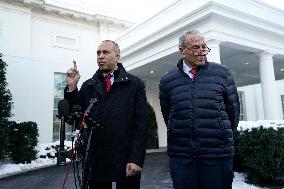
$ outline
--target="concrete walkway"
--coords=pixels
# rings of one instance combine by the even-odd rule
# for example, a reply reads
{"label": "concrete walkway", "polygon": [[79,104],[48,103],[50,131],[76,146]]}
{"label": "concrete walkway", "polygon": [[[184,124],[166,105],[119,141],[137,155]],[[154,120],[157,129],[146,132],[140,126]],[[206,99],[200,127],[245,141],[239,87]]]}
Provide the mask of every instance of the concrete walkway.
{"label": "concrete walkway", "polygon": [[145,163],[143,172],[142,173],[141,184],[141,188],[144,189],[172,189],[172,181],[170,177],[168,162],[168,158],[165,152],[160,152],[162,153],[151,153],[146,155]]}
{"label": "concrete walkway", "polygon": [[[61,189],[64,179],[67,167],[68,166],[53,166],[45,168],[28,172],[22,174],[16,175],[6,178],[0,179],[0,189]],[[141,189],[173,189],[172,184],[170,177],[168,165],[168,158],[165,152],[157,152],[155,153],[147,153],[144,166],[144,169],[142,173],[141,184]],[[73,170],[71,170],[64,188],[67,189],[76,189],[74,182]]]}

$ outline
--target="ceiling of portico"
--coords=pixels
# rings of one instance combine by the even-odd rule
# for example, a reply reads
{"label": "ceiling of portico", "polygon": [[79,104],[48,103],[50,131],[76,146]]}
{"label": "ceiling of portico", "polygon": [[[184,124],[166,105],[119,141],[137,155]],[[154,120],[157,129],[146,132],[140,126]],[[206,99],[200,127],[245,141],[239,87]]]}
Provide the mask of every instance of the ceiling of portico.
{"label": "ceiling of portico", "polygon": [[[228,43],[224,43],[220,45],[221,63],[229,67],[235,80],[237,87],[250,85],[260,83],[259,64],[258,52],[253,49],[247,49],[243,47]],[[178,59],[181,57],[178,51],[174,53],[159,59],[142,66],[130,71],[132,73],[136,75],[145,80],[152,80],[159,81],[161,77],[170,70],[175,67]],[[280,56],[274,56],[273,60],[274,64],[275,76],[276,80],[284,79],[284,58]]]}

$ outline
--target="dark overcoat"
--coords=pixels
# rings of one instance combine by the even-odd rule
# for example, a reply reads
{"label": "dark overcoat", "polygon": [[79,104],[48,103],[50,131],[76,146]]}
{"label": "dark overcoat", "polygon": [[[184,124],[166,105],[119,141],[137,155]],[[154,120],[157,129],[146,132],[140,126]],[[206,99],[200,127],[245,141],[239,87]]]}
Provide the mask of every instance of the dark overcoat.
{"label": "dark overcoat", "polygon": [[88,124],[88,128],[95,127],[92,137],[90,148],[88,163],[91,169],[90,178],[93,181],[105,182],[110,181],[122,181],[126,179],[126,163],[134,163],[142,167],[143,167],[146,149],[147,123],[146,98],[145,91],[145,87],[142,81],[137,77],[126,72],[122,65],[119,62],[118,69],[114,74],[114,82],[111,87],[110,91],[106,94],[101,71],[97,71],[92,78],[84,82],[81,87],[80,91],[76,90],[72,92],[67,92],[67,86],[65,90],[65,97],[71,106],[78,104],[81,106],[83,111],[88,107],[92,98],[96,98],[98,100],[94,105],[89,114],[89,118],[100,124]]}

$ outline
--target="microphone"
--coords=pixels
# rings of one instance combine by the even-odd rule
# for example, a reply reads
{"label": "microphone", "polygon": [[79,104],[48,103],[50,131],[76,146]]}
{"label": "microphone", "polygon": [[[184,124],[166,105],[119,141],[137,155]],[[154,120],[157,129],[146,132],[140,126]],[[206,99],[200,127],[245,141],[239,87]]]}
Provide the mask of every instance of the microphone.
{"label": "microphone", "polygon": [[89,105],[85,111],[86,114],[88,114],[93,106],[98,100],[97,98],[91,98],[90,103]]}
{"label": "microphone", "polygon": [[61,118],[63,116],[68,116],[69,112],[69,105],[67,100],[63,99],[64,100],[60,100],[58,103],[58,107],[57,105],[58,109],[58,117]]}
{"label": "microphone", "polygon": [[68,116],[69,112],[69,105],[67,100],[63,99],[58,102],[58,116],[61,120],[60,129],[60,143],[57,159],[57,165],[66,165],[66,158],[64,149],[65,131],[65,117]]}

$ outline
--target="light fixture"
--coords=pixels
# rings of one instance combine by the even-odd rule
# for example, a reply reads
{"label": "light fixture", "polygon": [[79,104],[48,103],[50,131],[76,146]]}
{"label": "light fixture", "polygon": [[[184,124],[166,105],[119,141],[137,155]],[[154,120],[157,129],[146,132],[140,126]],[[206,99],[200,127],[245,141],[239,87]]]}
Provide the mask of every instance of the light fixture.
{"label": "light fixture", "polygon": [[151,69],[150,74],[154,74],[154,70],[152,70]]}
{"label": "light fixture", "polygon": [[243,63],[246,65],[251,64],[248,62]]}
{"label": "light fixture", "polygon": [[284,68],[281,68],[280,71],[283,72],[284,72]]}

